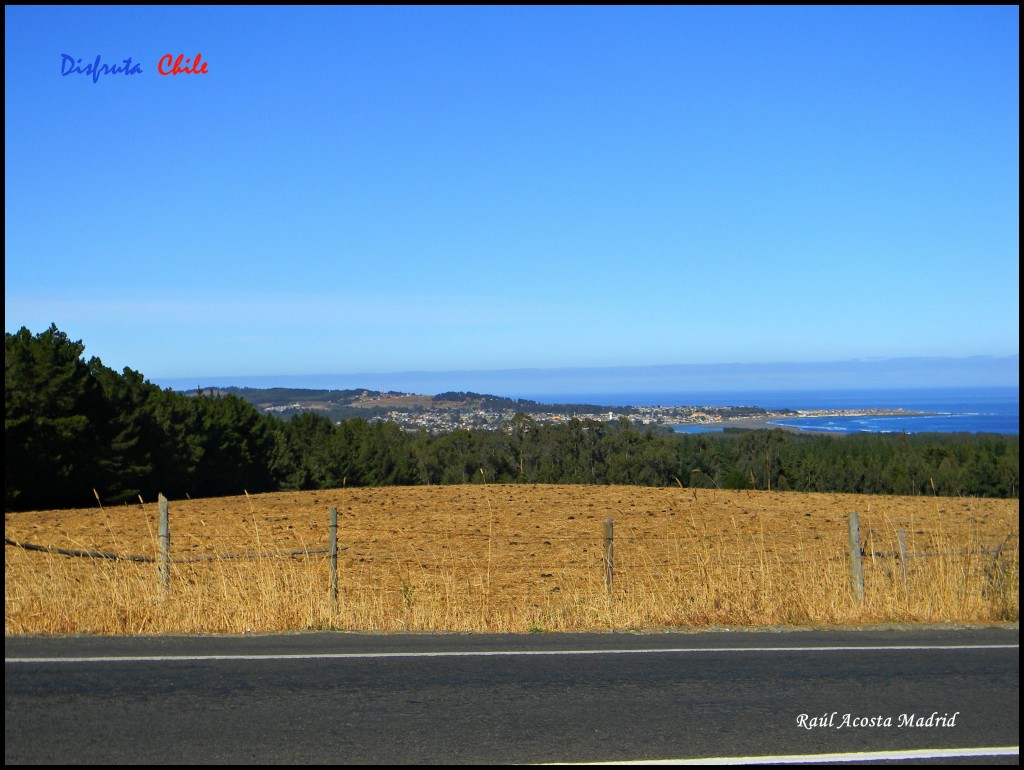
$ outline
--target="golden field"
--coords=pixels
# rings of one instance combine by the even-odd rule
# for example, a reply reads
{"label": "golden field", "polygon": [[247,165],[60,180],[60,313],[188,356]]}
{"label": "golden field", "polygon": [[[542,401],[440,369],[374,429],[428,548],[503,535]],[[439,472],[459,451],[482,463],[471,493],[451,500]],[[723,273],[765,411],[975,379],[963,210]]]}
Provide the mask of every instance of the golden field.
{"label": "golden field", "polygon": [[[479,632],[575,631],[675,627],[1017,622],[1019,617],[1018,500],[871,496],[608,486],[480,485],[366,488],[170,501],[171,559],[253,554],[265,556],[172,563],[169,591],[162,588],[155,564],[78,558],[5,546],[5,634],[237,633],[311,629]],[[43,546],[156,557],[157,503],[115,508],[9,513],[4,518],[6,539]],[[865,601],[855,602],[850,589],[847,516],[857,511],[865,547]],[[286,550],[327,548],[329,508],[339,510],[339,595],[336,605],[329,592],[329,565],[325,555],[272,556]],[[606,592],[602,550],[602,521],[614,520],[614,587]],[[909,559],[904,573],[896,533],[905,529],[909,552],[937,554]],[[1003,545],[999,558],[978,551]]]}

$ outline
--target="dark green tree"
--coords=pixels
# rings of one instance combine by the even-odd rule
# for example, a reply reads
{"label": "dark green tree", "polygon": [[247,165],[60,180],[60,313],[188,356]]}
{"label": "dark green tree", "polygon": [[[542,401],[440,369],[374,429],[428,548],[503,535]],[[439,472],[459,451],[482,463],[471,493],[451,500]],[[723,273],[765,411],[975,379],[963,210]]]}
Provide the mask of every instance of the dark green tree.
{"label": "dark green tree", "polygon": [[97,419],[101,412],[102,394],[81,357],[84,350],[82,341],[74,341],[52,324],[45,332],[35,335],[23,326],[16,334],[5,334],[5,504],[7,508],[71,507],[91,504],[100,473],[98,462],[99,434]]}
{"label": "dark green tree", "polygon": [[156,480],[153,450],[164,437],[156,422],[152,401],[160,389],[145,381],[140,373],[126,367],[120,375],[103,365],[99,358],[93,357],[88,364],[90,375],[102,392],[103,398],[97,426],[98,451],[97,460],[100,472],[98,483],[103,499],[115,503],[133,500],[145,489],[151,493]]}

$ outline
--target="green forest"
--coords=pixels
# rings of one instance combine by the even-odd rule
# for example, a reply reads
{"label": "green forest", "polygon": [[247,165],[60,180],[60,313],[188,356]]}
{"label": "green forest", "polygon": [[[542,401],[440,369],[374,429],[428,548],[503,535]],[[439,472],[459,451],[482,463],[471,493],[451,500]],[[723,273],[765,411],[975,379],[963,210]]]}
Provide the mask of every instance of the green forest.
{"label": "green forest", "polygon": [[575,419],[559,425],[540,425],[523,412],[503,431],[406,432],[393,423],[353,418],[338,422],[310,412],[283,419],[262,413],[238,395],[186,395],[156,386],[128,367],[118,374],[95,357],[84,360],[84,346],[53,326],[35,336],[25,327],[5,338],[5,506],[7,511],[81,507],[154,500],[158,492],[173,498],[218,496],[271,491],[363,486],[486,483],[617,484],[880,494],[973,496],[1015,498],[1019,496],[1019,436],[984,434],[866,434],[847,436],[797,434],[776,430],[727,430],[719,434],[671,434],[636,426],[624,417],[611,423]]}

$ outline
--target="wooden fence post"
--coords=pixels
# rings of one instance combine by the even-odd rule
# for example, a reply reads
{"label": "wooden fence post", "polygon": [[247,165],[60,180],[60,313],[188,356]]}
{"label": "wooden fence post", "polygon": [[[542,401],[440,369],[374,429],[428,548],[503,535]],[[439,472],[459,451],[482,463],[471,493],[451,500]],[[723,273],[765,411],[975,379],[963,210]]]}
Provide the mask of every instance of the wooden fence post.
{"label": "wooden fence post", "polygon": [[849,512],[849,539],[851,588],[856,602],[863,602],[865,595],[861,545],[859,533],[859,518],[857,512]]}
{"label": "wooden fence post", "polygon": [[161,583],[165,589],[169,589],[170,553],[170,542],[168,500],[161,492],[158,496],[159,521],[158,528],[158,575]]}
{"label": "wooden fence post", "polygon": [[603,548],[604,573],[605,577],[605,585],[607,593],[612,594],[614,586],[614,555],[613,532],[613,520],[609,518],[603,522],[603,535],[604,539]]}
{"label": "wooden fence post", "polygon": [[338,512],[336,507],[330,508],[329,529],[329,541],[330,579],[330,588],[332,603],[332,609],[336,609],[338,600],[338,577],[337,566],[338,546],[337,542]]}

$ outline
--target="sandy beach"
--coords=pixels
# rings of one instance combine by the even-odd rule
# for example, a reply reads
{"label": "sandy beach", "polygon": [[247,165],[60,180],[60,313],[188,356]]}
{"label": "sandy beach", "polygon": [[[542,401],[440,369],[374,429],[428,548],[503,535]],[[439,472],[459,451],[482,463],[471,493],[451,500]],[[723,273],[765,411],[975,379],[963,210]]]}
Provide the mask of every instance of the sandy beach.
{"label": "sandy beach", "polygon": [[[771,420],[780,419],[780,416],[769,416],[767,417],[758,417],[729,420],[723,422],[723,427],[728,427],[746,429],[778,429],[796,433],[813,432],[811,431],[806,431],[798,427],[783,425],[775,425],[771,424]],[[817,433],[822,431],[812,431]]]}

